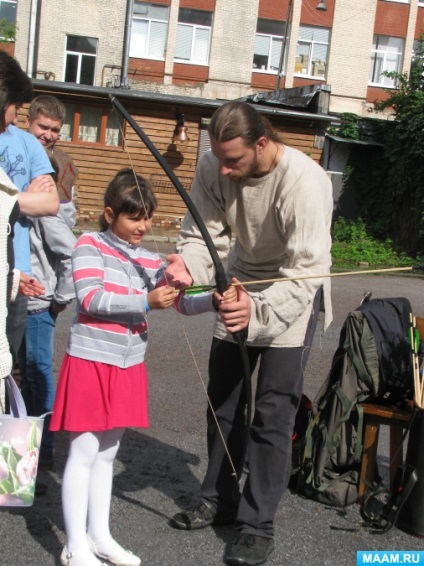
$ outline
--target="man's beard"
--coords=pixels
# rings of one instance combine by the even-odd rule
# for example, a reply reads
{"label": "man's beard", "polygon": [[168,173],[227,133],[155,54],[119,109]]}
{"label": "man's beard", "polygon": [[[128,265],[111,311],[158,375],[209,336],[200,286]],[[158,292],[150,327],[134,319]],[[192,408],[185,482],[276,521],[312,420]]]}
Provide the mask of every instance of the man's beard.
{"label": "man's beard", "polygon": [[230,174],[228,176],[232,182],[241,183],[245,182],[246,181],[250,178],[254,177],[258,169],[258,161],[257,156],[255,156],[253,161],[249,168],[246,172],[242,173],[238,171],[233,172]]}

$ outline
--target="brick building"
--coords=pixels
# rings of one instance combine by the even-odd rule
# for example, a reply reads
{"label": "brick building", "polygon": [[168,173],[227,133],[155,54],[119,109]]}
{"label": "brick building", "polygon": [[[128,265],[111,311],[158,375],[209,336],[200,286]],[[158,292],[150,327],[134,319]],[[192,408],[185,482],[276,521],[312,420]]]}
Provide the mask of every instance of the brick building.
{"label": "brick building", "polygon": [[[371,117],[373,100],[385,98],[387,88],[396,88],[395,83],[383,74],[384,70],[406,72],[410,69],[415,42],[423,30],[424,0],[245,0],[158,0],[151,2],[136,0],[0,0],[0,16],[17,25],[16,42],[7,46],[34,81],[36,93],[51,92],[66,103],[67,115],[60,143],[73,157],[80,171],[78,186],[78,209],[81,216],[94,217],[101,208],[102,195],[107,182],[118,169],[128,164],[128,153],[132,153],[135,166],[152,181],[160,202],[160,215],[179,219],[184,213],[184,208],[160,168],[140,145],[129,128],[112,113],[109,97],[111,93],[126,101],[133,117],[144,128],[188,189],[198,160],[208,144],[206,125],[214,109],[224,100],[246,97],[260,93],[303,87],[308,93],[321,88],[326,104],[313,109],[274,104],[269,108],[259,107],[284,134],[289,143],[322,162],[323,136],[326,128],[338,113],[349,112]],[[182,148],[171,143],[176,117],[183,113],[191,137]],[[343,166],[334,168],[334,152],[331,166],[326,158],[324,166],[342,176]]]}
{"label": "brick building", "polygon": [[409,72],[415,42],[423,31],[424,0],[250,0],[157,0],[153,3],[135,0],[1,0],[0,7],[10,10],[12,5],[17,5],[17,31],[15,55],[32,77],[103,86],[127,86],[145,91],[213,99],[233,99],[261,91],[315,84],[328,84],[331,88],[330,111],[335,113],[348,111],[368,116],[373,101],[385,97],[385,89],[395,87],[395,83],[382,74],[384,70]]}

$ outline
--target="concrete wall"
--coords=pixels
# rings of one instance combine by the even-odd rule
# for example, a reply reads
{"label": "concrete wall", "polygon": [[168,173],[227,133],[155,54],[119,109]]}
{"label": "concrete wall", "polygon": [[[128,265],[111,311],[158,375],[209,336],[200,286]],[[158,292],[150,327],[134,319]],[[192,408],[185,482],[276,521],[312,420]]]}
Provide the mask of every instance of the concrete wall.
{"label": "concrete wall", "polygon": [[[129,87],[147,91],[206,98],[233,99],[261,91],[274,90],[277,80],[276,74],[252,74],[252,62],[258,16],[285,21],[289,0],[155,0],[159,3],[171,6],[165,61],[135,59],[129,62],[135,72],[129,74]],[[375,0],[327,0],[328,11],[316,11],[317,0],[293,0],[292,20],[286,50],[288,56],[287,75],[282,85],[286,87],[325,83],[331,86],[330,112],[352,112],[367,117],[373,101],[387,97],[384,88],[367,86],[373,33],[396,34],[400,37],[406,36],[403,71],[409,72],[413,40],[417,35],[418,23],[423,21],[424,8],[418,6],[418,0],[411,0],[408,4]],[[98,41],[98,51],[95,86],[113,85],[115,80],[120,78],[125,30],[127,0],[38,0],[41,15],[38,36],[38,63],[34,77],[63,80],[66,38],[67,34],[95,37]],[[214,12],[209,66],[174,64],[176,31],[179,7],[191,7]],[[331,35],[327,73],[325,79],[319,80],[294,76],[298,32],[300,23],[331,28]],[[24,69],[28,68],[31,9],[36,0],[19,0],[17,15],[17,35],[15,55]]]}
{"label": "concrete wall", "polygon": [[[105,65],[115,65],[119,76],[122,60],[126,7],[126,1],[122,0],[50,0],[42,2],[39,0],[40,12],[38,38],[38,61],[35,78],[43,78],[44,73],[53,73],[56,80],[63,80],[65,59],[66,35],[72,35],[92,37],[98,39],[98,52],[96,64],[96,74],[95,85],[100,87],[103,74],[112,72]],[[24,69],[28,66],[29,34],[32,2],[21,0],[18,4],[18,29],[15,54]]]}
{"label": "concrete wall", "polygon": [[330,111],[337,112],[349,111],[361,115],[363,114],[363,104],[366,100],[371,50],[374,31],[374,19],[378,0],[355,0],[355,2],[335,2],[334,17],[331,39],[330,53],[328,65],[327,82],[331,87],[332,94],[330,107]]}

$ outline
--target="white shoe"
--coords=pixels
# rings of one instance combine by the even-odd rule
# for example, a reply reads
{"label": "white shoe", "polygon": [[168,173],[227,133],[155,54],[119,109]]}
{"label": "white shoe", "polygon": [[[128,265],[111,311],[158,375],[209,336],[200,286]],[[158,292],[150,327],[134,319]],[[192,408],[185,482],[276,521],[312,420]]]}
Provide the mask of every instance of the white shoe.
{"label": "white shoe", "polygon": [[84,550],[80,552],[75,553],[69,552],[65,545],[62,552],[60,558],[62,566],[108,566],[104,563],[99,561],[90,550]]}
{"label": "white shoe", "polygon": [[[141,566],[141,559],[133,554],[131,551],[126,550],[120,546],[117,542],[112,539],[114,551],[109,554],[102,553],[99,549],[102,545],[102,542],[93,543],[95,542],[87,535],[88,543],[91,550],[94,554],[100,558],[104,559],[116,566]],[[108,544],[106,540],[104,544]]]}

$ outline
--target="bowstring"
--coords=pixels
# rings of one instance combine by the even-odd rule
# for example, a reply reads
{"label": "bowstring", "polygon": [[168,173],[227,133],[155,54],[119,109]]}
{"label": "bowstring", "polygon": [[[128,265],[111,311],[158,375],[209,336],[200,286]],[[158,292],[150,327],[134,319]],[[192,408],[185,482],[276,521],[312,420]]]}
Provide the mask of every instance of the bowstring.
{"label": "bowstring", "polygon": [[[183,332],[185,340],[192,358],[195,369],[205,394],[207,402],[213,416],[220,437],[231,467],[233,476],[237,479],[237,472],[226,441],[221,428],[219,424],[217,416],[212,404],[208,391],[199,366],[193,350],[191,346],[189,338],[184,325],[181,320],[181,328]],[[136,187],[138,189],[144,210],[147,211],[144,198],[136,175],[134,163],[127,145],[122,125],[116,110],[112,104],[112,109],[117,117],[118,127],[120,131],[124,149],[128,157],[129,163],[134,175]],[[150,230],[154,244],[156,253],[160,256],[158,244],[153,228],[153,223],[151,223]],[[171,286],[165,270],[164,269],[163,274],[167,285]]]}

